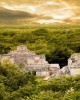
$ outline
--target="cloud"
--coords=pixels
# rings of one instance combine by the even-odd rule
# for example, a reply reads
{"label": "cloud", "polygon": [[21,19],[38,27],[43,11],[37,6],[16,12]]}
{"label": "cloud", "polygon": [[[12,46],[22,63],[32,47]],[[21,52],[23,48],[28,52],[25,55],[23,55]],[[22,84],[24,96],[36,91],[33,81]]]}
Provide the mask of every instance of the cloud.
{"label": "cloud", "polygon": [[[77,6],[75,2],[74,1],[72,5],[72,0],[38,0],[40,1],[36,0],[30,0],[32,1],[28,0],[23,0],[25,1],[21,0],[12,0],[8,1],[10,0],[6,0],[4,1],[0,0],[1,2],[0,1],[0,6],[1,6],[7,9],[15,11],[13,10],[16,10],[26,12],[36,15],[38,16],[35,16],[37,18],[33,20],[35,21],[31,21],[34,22],[43,23],[62,22],[66,19],[70,19],[71,18],[75,19],[80,13],[78,8],[80,7],[78,6]],[[47,17],[51,17],[53,19],[48,19],[46,20]],[[39,15],[40,16],[44,17],[40,19]]]}
{"label": "cloud", "polygon": [[[31,14],[27,12],[18,11],[14,10],[14,11],[6,9],[2,7],[0,7],[0,25],[1,23],[4,24],[4,23],[7,24],[5,23],[10,24],[14,24],[19,23],[19,24],[24,23],[27,22],[25,23],[29,23],[30,18],[31,19],[34,19],[36,15]],[[22,23],[20,23],[20,22],[21,22]]]}

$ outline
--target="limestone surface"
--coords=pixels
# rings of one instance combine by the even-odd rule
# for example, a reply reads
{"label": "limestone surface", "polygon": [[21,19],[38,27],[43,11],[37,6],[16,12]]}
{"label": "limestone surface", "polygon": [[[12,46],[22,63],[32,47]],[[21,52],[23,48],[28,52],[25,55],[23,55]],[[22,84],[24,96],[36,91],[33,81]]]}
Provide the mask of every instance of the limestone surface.
{"label": "limestone surface", "polygon": [[36,76],[42,76],[40,77],[44,76],[45,77],[50,75],[54,73],[58,70],[60,69],[60,68],[59,64],[49,64],[46,60],[46,58],[44,54],[38,55],[33,51],[28,50],[26,46],[21,45],[19,46],[18,46],[16,50],[12,51],[7,54],[0,55],[1,62],[3,62],[7,59],[8,59],[12,62],[17,64],[18,66],[22,67],[22,70],[28,72],[26,71],[30,71],[34,73],[35,73]]}

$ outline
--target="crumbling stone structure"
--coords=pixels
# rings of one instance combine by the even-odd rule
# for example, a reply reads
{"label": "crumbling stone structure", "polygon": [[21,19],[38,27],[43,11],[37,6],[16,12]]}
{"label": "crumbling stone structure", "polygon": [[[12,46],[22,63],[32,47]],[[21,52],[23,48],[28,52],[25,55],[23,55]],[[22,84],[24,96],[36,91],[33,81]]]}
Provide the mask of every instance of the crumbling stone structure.
{"label": "crumbling stone structure", "polygon": [[80,53],[76,53],[72,54],[70,58],[68,60],[68,67],[70,71],[70,73],[73,77],[74,76],[78,74],[80,74]]}
{"label": "crumbling stone structure", "polygon": [[59,77],[63,75],[71,76],[75,76],[80,74],[80,53],[75,53],[73,54],[72,54],[70,58],[68,60],[68,65],[63,67],[60,69],[56,71],[56,72],[49,76],[44,79],[47,80],[53,77]]}
{"label": "crumbling stone structure", "polygon": [[7,54],[0,55],[0,58],[2,62],[7,59],[9,59],[12,63],[16,63],[18,66],[22,65],[23,66],[22,69],[24,71],[31,71],[37,76],[45,77],[50,75],[54,73],[56,73],[56,71],[60,70],[60,68],[59,64],[50,64],[47,62],[44,54],[40,55],[35,54],[35,52],[33,51],[28,50],[26,46],[20,45],[22,46],[18,46],[17,49],[18,50],[15,50]]}
{"label": "crumbling stone structure", "polygon": [[21,69],[22,70],[28,72],[26,71],[30,71],[37,76],[43,77],[47,77],[45,78],[48,79],[52,77],[59,77],[63,75],[67,75],[74,76],[78,74],[80,74],[80,53],[76,53],[72,54],[70,58],[68,60],[68,65],[63,67],[63,68],[60,69],[60,68],[59,64],[50,64],[47,62],[44,54],[38,55],[33,51],[28,50],[26,46],[20,45],[22,46],[18,46],[17,48],[18,49],[10,52],[11,53],[5,54],[0,55],[0,61],[3,62],[7,60],[8,60],[12,63],[16,63],[16,65],[18,65]]}

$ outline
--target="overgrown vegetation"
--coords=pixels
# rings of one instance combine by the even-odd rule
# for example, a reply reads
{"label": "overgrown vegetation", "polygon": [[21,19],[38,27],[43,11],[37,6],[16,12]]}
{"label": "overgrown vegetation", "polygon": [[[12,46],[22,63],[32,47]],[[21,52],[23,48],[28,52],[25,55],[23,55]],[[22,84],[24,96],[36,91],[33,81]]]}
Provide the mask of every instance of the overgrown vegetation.
{"label": "overgrown vegetation", "polygon": [[0,66],[0,100],[80,100],[80,76],[72,77],[67,77],[63,76],[59,78],[52,78],[52,79],[48,81],[44,81],[42,78],[38,78],[34,76],[31,72],[26,73],[19,70],[20,69],[13,64],[7,63],[1,63]]}
{"label": "overgrown vegetation", "polygon": [[[35,25],[29,26],[18,26],[14,25],[16,26],[0,26],[0,54],[2,54],[10,52],[12,50],[16,49],[16,46],[20,45],[24,45],[28,47],[28,49],[33,50],[37,53],[39,54],[44,53],[49,63],[58,63],[62,66],[66,65],[67,64],[67,60],[73,52],[80,52],[80,25],[59,25],[53,26],[55,25],[49,26],[48,25],[42,26],[33,26]],[[27,72],[22,72],[16,65],[8,63],[0,63],[0,100],[80,100],[80,76],[72,77],[67,77],[63,76],[59,78],[52,78],[52,79],[48,81],[44,81],[43,79],[35,77],[31,72],[25,73]]]}
{"label": "overgrown vegetation", "polygon": [[41,54],[41,53],[45,54],[47,59],[49,63],[58,63],[62,66],[67,65],[67,60],[70,56],[72,53],[76,52],[80,52],[80,25],[48,25],[42,26],[44,25],[36,26],[38,25],[27,26],[29,25],[21,26],[22,25],[18,26],[14,25],[10,26],[2,25],[4,26],[0,26],[0,54],[6,53],[10,51],[15,49],[16,47],[17,46],[23,44],[21,45],[25,45],[29,48],[28,49],[36,51],[36,53]]}

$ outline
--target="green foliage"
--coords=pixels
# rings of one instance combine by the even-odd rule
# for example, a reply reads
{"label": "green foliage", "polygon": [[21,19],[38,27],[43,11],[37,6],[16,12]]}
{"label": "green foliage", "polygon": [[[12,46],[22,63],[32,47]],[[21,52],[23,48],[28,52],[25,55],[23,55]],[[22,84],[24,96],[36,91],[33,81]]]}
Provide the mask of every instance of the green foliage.
{"label": "green foliage", "polygon": [[[38,95],[34,95],[29,99],[31,100],[63,100],[61,99],[62,97],[62,93],[60,92],[47,91],[41,91]],[[59,98],[60,99],[58,99],[58,98]]]}
{"label": "green foliage", "polygon": [[[20,71],[20,69],[16,66],[15,66],[12,64],[8,64],[4,63],[6,64],[1,64],[0,67],[0,100],[8,100],[13,97],[12,96],[13,93],[18,91],[18,92],[22,93],[24,90],[27,91],[29,91],[30,94],[31,88],[28,88],[29,85],[27,84],[31,84],[30,87],[31,85],[34,86],[36,85],[35,76],[31,74],[33,73],[27,72],[29,73],[27,73]],[[28,89],[26,90],[24,89]],[[15,100],[14,98],[13,100]]]}
{"label": "green foliage", "polygon": [[[13,26],[0,26],[0,54],[2,54],[7,53],[16,48],[16,46],[20,45],[24,45],[28,47],[28,49],[33,50],[37,53],[40,54],[45,54],[47,59],[49,62],[50,63],[58,63],[62,66],[61,67],[67,64],[67,60],[73,52],[80,52],[80,25],[56,25],[48,26],[50,25],[40,26],[15,26],[11,25]],[[22,72],[19,68],[24,66],[23,65],[22,63],[19,67],[15,65],[8,62],[5,63],[1,64],[0,65],[0,100],[80,100],[80,76],[72,77],[65,77],[65,76],[58,78],[52,78],[52,79],[48,81],[44,81],[44,80],[40,78],[36,78],[31,72],[25,73],[27,72]]]}
{"label": "green foliage", "polygon": [[5,91],[6,88],[4,84],[2,83],[0,83],[0,100],[9,100],[9,93]]}
{"label": "green foliage", "polygon": [[29,48],[27,49],[33,50],[37,53],[39,54],[43,54],[43,53],[45,54],[47,59],[49,62],[50,63],[58,63],[62,66],[61,67],[67,64],[67,60],[72,53],[76,52],[80,52],[80,25],[51,25],[53,26],[48,25],[42,26],[44,25],[39,26],[35,25],[37,26],[26,26],[28,25],[24,26],[18,26],[14,25],[10,26],[3,25],[5,26],[0,26],[0,54],[2,54],[10,52],[10,51],[15,49],[17,45],[22,45],[22,44],[27,46]]}
{"label": "green foliage", "polygon": [[71,91],[66,94],[65,95],[63,99],[61,100],[80,100],[80,91]]}
{"label": "green foliage", "polygon": [[[47,59],[49,62],[50,63],[54,63],[52,62],[57,63],[58,63],[62,66],[63,66],[67,65],[67,61],[69,57],[73,52],[72,50],[65,46],[66,47],[62,46],[64,47],[59,46],[57,47],[56,47],[54,51],[52,51],[47,55]],[[55,56],[52,56],[53,55]]]}
{"label": "green foliage", "polygon": [[7,63],[8,64],[4,63],[6,64],[0,64],[0,100],[79,100],[80,96],[80,75],[79,75],[75,77],[68,77],[64,76],[59,78],[53,78],[47,81],[44,81],[43,78],[37,78],[30,72],[27,73],[20,70],[19,67],[13,64]]}

